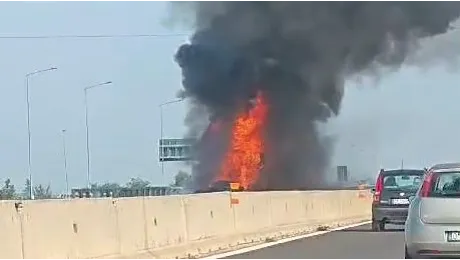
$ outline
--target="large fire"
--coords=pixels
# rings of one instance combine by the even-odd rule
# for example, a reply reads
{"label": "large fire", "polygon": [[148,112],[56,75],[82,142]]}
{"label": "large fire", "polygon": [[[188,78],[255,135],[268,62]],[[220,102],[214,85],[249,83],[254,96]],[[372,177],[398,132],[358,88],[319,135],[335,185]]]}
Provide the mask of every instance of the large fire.
{"label": "large fire", "polygon": [[264,126],[266,122],[267,112],[268,108],[262,93],[257,94],[253,107],[248,111],[243,111],[237,116],[232,128],[231,139],[229,147],[226,153],[216,181],[226,181],[237,182],[245,189],[250,188],[258,179],[263,162],[264,152]]}

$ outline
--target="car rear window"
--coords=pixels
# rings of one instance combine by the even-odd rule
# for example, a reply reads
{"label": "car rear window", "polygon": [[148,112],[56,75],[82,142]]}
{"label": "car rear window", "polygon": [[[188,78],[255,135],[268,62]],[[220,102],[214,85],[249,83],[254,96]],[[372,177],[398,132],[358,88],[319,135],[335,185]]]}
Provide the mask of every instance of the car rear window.
{"label": "car rear window", "polygon": [[460,197],[460,172],[444,172],[440,173],[436,173],[435,178],[433,181],[430,194],[431,197]]}
{"label": "car rear window", "polygon": [[383,179],[383,183],[384,189],[389,190],[417,190],[421,184],[423,180],[423,175],[421,174],[392,174],[390,175],[386,175]]}

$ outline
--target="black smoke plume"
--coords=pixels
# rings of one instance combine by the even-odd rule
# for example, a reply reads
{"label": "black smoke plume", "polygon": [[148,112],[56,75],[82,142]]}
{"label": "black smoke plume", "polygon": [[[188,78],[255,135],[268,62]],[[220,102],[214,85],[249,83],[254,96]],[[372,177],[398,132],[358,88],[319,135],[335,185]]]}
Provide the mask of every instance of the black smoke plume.
{"label": "black smoke plume", "polygon": [[[316,123],[337,115],[340,110],[345,78],[368,69],[384,66],[399,67],[416,47],[419,39],[445,33],[449,28],[450,23],[460,16],[460,2],[258,2],[203,2],[192,2],[189,12],[194,12],[196,31],[189,43],[180,47],[175,57],[183,73],[184,95],[206,108],[211,117],[230,122],[243,101],[251,99],[259,89],[266,95],[270,112],[266,134],[267,152],[265,156],[266,166],[258,185],[264,189],[282,189],[317,188],[324,185],[324,174],[328,167],[329,149],[330,145],[317,130]],[[196,188],[205,188],[217,173],[216,167],[223,152],[218,152],[226,142],[218,145],[215,141],[208,141],[205,148],[199,148],[199,163],[195,173]],[[213,139],[228,139],[227,130]],[[188,118],[198,118],[196,114]]]}

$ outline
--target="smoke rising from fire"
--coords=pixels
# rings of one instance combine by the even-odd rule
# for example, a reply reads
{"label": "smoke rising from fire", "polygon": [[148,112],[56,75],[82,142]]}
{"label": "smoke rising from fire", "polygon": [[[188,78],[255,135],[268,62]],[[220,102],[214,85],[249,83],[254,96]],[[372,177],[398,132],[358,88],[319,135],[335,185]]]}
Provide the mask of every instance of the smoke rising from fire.
{"label": "smoke rising from fire", "polygon": [[263,93],[267,101],[269,111],[265,133],[265,167],[257,184],[260,188],[272,189],[316,188],[324,185],[324,173],[328,168],[330,141],[318,132],[316,123],[339,114],[344,90],[345,77],[376,67],[386,66],[398,68],[416,47],[419,39],[445,33],[449,28],[450,23],[460,16],[460,3],[456,2],[193,2],[187,11],[194,12],[196,31],[189,44],[182,45],[174,56],[183,73],[184,95],[206,109],[191,109],[187,123],[192,134],[196,136],[198,124],[191,122],[208,115],[225,122],[220,127],[224,129],[213,139],[199,149],[197,157],[199,164],[194,175],[196,189],[206,187],[217,173],[223,151],[228,144],[229,132],[235,116],[259,91]]}

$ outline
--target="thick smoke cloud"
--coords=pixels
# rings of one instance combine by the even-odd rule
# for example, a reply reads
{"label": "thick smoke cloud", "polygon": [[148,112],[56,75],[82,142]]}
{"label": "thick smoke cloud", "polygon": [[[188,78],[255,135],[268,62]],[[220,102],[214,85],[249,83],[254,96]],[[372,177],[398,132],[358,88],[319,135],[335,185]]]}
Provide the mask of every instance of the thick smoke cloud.
{"label": "thick smoke cloud", "polygon": [[[445,33],[451,24],[460,14],[460,3],[456,2],[193,2],[189,11],[195,14],[196,31],[189,44],[181,46],[176,55],[176,60],[183,72],[184,95],[207,108],[206,114],[219,118],[228,118],[229,122],[237,110],[241,108],[241,102],[251,98],[261,89],[268,99],[270,113],[266,136],[267,145],[266,166],[259,184],[260,188],[280,189],[315,188],[324,185],[323,173],[327,169],[330,143],[326,142],[317,129],[316,122],[323,121],[339,113],[344,90],[344,81],[346,77],[374,67],[399,67],[416,47],[419,39]],[[205,187],[217,172],[212,170],[203,171],[197,168],[197,188]],[[214,153],[201,151],[201,165],[209,168],[211,164],[204,153]],[[191,133],[195,132],[194,125],[189,123]],[[188,118],[198,118],[195,113]],[[216,164],[217,159],[213,158],[212,163]],[[222,138],[229,136],[225,133]]]}

